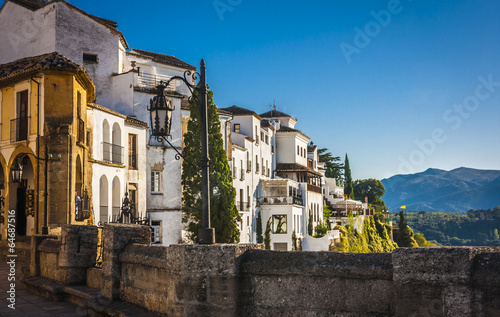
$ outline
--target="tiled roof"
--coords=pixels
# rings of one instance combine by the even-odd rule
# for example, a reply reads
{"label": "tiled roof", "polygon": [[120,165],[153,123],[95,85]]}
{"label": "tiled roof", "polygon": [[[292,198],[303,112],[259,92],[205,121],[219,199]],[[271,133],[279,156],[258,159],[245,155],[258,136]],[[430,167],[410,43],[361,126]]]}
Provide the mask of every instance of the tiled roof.
{"label": "tiled roof", "polygon": [[282,112],[275,109],[272,110],[268,111],[259,115],[263,118],[283,117],[293,117],[287,114]]}
{"label": "tiled roof", "polygon": [[257,115],[254,111],[233,105],[233,106],[225,108],[222,108],[220,109],[231,113],[237,115]]}
{"label": "tiled roof", "polygon": [[302,165],[295,163],[278,163],[276,169],[276,171],[280,172],[281,171],[302,172],[309,172],[317,175],[321,175],[318,172],[312,169]]}
{"label": "tiled roof", "polygon": [[125,122],[128,124],[130,124],[143,127],[148,127],[148,124],[145,122],[137,119],[137,118],[129,116],[127,116]]}
{"label": "tiled roof", "polygon": [[17,76],[40,70],[71,70],[77,72],[82,72],[88,75],[83,67],[56,52],[37,56],[20,59],[9,63],[0,65],[0,81],[16,77]]}
{"label": "tiled roof", "polygon": [[50,1],[38,0],[6,0],[14,3],[15,3],[28,9],[34,11],[39,9],[47,5],[57,2],[63,3],[72,9],[92,19],[98,23],[101,24],[119,35],[123,45],[128,49],[128,44],[125,39],[122,33],[117,30],[117,22],[92,15],[86,12],[63,0],[54,0]]}
{"label": "tiled roof", "polygon": [[186,69],[192,70],[196,70],[196,67],[184,62],[179,59],[174,57],[175,56],[161,54],[142,50],[136,49],[131,49],[126,55],[130,55],[144,58],[152,60],[156,62],[181,68]]}
{"label": "tiled roof", "polygon": [[264,119],[262,120],[261,121],[261,127],[264,128],[269,128],[273,130],[275,130],[274,126],[271,125],[269,121],[270,120]]}

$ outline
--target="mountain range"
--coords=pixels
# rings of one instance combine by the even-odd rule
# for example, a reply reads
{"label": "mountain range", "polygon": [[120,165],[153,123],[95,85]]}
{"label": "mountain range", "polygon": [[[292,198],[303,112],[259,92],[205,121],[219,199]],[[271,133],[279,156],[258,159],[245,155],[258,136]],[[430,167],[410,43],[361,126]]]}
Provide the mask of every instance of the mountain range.
{"label": "mountain range", "polygon": [[500,206],[500,170],[483,170],[461,167],[450,171],[431,168],[421,173],[402,175],[395,175],[389,178],[381,180],[386,190],[385,194],[382,198],[390,210],[397,210],[403,205],[407,205],[407,210],[442,211],[464,212],[470,209],[488,209],[496,206]]}

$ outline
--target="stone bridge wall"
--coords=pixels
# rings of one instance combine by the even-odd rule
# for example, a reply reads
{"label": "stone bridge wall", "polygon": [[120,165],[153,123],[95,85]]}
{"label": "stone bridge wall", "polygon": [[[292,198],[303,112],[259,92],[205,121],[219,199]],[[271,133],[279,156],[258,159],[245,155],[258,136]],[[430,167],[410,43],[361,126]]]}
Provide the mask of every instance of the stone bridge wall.
{"label": "stone bridge wall", "polygon": [[[83,241],[97,241],[97,229],[79,229],[83,226],[68,226],[59,240],[41,242],[40,235],[32,238],[32,273],[69,283],[87,281],[87,285],[101,288],[102,296],[111,299],[119,299],[171,316],[407,316],[500,316],[500,248],[470,247],[402,248],[386,254],[355,254],[331,252],[278,252],[261,250],[262,245],[174,245],[167,247],[149,245],[150,233],[148,227],[112,224],[104,226],[104,261],[102,269],[91,268],[91,261],[82,260],[80,267],[68,255],[77,251],[88,252],[86,256],[95,260],[95,250]],[[68,241],[81,241],[77,245]]]}

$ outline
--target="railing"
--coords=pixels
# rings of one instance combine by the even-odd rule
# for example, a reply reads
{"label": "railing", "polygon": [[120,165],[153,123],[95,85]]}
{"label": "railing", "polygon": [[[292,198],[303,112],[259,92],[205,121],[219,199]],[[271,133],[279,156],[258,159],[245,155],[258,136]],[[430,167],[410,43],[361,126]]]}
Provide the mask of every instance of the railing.
{"label": "railing", "polygon": [[78,126],[77,137],[77,141],[83,143],[85,143],[85,131],[84,122],[81,118],[77,118]]}
{"label": "railing", "polygon": [[98,222],[103,223],[108,222],[108,206],[100,206],[100,211],[99,213],[100,217],[100,221]]}
{"label": "railing", "polygon": [[246,180],[245,179],[245,173],[244,169],[240,169],[240,181]]}
{"label": "railing", "polygon": [[20,141],[27,140],[28,134],[28,126],[29,118],[31,117],[22,117],[14,119],[11,120],[10,131],[10,139],[11,143]]}
{"label": "railing", "polygon": [[303,205],[303,201],[302,197],[296,196],[265,196],[267,197],[262,197],[258,199],[259,204],[262,205],[289,205],[294,204],[299,205]]}
{"label": "railing", "polygon": [[248,211],[249,209],[249,204],[243,201],[236,201],[236,204],[239,211]]}
{"label": "railing", "polygon": [[117,222],[118,218],[119,220],[120,214],[120,207],[118,206],[113,206],[112,209],[112,222]]}
{"label": "railing", "polygon": [[251,172],[252,163],[249,159],[247,162],[247,172]]}
{"label": "railing", "polygon": [[258,174],[260,169],[259,168],[259,163],[256,163],[256,173]]}
{"label": "railing", "polygon": [[319,193],[321,194],[322,192],[321,191],[321,187],[315,185],[307,184],[307,190],[310,191],[314,192]]}
{"label": "railing", "polygon": [[233,167],[233,176],[232,174],[234,180],[235,178],[236,180],[237,174],[237,167]]}
{"label": "railing", "polygon": [[123,147],[121,146],[105,142],[103,142],[103,160],[108,162],[112,162],[118,164],[123,164]]}
{"label": "railing", "polygon": [[[168,81],[171,77],[172,76],[159,75],[141,72],[140,72],[138,76],[138,79],[136,87],[140,88],[151,89],[156,88],[157,85],[159,85],[160,81]],[[175,85],[176,80],[172,80],[167,87],[168,92],[169,91],[175,91],[176,86]]]}

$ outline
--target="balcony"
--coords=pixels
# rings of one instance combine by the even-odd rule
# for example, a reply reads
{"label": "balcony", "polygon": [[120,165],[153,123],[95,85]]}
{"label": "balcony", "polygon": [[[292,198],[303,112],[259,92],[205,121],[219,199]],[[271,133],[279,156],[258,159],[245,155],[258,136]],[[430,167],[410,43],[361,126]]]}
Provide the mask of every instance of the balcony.
{"label": "balcony", "polygon": [[316,192],[317,193],[322,194],[321,187],[319,186],[314,185],[310,184],[307,184],[307,190],[312,192]]}
{"label": "balcony", "polygon": [[103,142],[103,161],[110,162],[118,164],[123,164],[123,147],[121,146],[105,142]]}
{"label": "balcony", "polygon": [[299,205],[303,205],[303,201],[302,197],[298,196],[265,196],[267,197],[263,197],[259,198],[258,203],[261,205],[293,205],[291,204]]}
{"label": "balcony", "polygon": [[239,211],[243,211],[244,212],[249,211],[250,207],[249,203],[242,201],[236,201],[236,205]]}
{"label": "balcony", "polygon": [[28,126],[29,118],[31,117],[22,117],[14,119],[11,120],[10,129],[10,137],[11,143],[21,141],[27,140],[28,136]]}
{"label": "balcony", "polygon": [[245,171],[242,167],[240,170],[240,181],[244,181],[245,179]]}
{"label": "balcony", "polygon": [[247,163],[247,172],[251,172],[251,170],[252,164],[250,160],[248,160]]}
{"label": "balcony", "polygon": [[259,163],[256,163],[256,172],[258,175],[259,171]]}
{"label": "balcony", "polygon": [[[138,79],[135,87],[141,89],[145,89],[147,90],[152,89],[156,89],[156,86],[159,85],[160,81],[168,81],[171,77],[172,76],[159,75],[142,72],[140,72],[138,76]],[[175,84],[176,80],[175,80],[171,82],[170,82],[166,89],[168,91],[175,91]]]}

